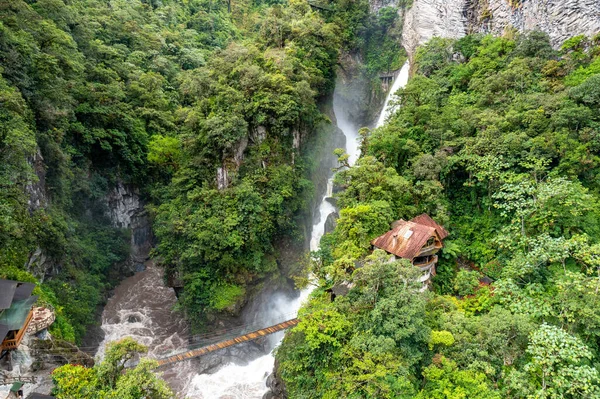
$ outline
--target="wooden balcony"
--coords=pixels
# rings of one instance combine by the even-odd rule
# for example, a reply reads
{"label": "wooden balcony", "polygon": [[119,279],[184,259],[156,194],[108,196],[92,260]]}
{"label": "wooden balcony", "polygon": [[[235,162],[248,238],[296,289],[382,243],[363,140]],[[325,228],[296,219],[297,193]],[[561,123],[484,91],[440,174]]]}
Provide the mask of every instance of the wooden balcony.
{"label": "wooden balcony", "polygon": [[0,347],[0,350],[4,351],[5,350],[9,350],[16,349],[19,345],[25,334],[32,319],[33,315],[33,310],[30,310],[27,317],[25,322],[22,328],[16,332],[12,331],[8,334],[14,335],[10,338],[5,338]]}

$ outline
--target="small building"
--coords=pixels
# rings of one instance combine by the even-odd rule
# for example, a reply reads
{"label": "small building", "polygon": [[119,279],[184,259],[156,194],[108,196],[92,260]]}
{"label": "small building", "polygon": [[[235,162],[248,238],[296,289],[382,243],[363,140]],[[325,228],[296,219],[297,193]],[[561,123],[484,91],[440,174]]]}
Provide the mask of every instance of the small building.
{"label": "small building", "polygon": [[413,265],[419,267],[424,274],[419,280],[426,286],[430,283],[431,277],[435,275],[438,258],[437,253],[443,246],[443,240],[448,236],[448,232],[444,228],[438,224],[428,214],[422,214],[408,221],[402,220],[395,221],[392,225],[392,230],[391,230],[370,242],[375,247],[381,249],[393,255],[397,258],[407,259],[411,261]]}
{"label": "small building", "polygon": [[33,311],[32,306],[37,300],[38,296],[30,296],[36,284],[0,279],[0,357],[4,355],[6,351],[12,350],[17,348],[25,334],[33,316]]}

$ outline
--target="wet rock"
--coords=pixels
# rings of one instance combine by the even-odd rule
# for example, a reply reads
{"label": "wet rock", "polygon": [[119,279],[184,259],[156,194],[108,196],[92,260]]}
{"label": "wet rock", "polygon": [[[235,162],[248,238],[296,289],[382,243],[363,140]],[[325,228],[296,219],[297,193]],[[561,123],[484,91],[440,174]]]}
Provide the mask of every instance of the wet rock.
{"label": "wet rock", "polygon": [[269,389],[263,396],[263,399],[287,399],[288,395],[283,381],[278,373],[279,363],[276,359],[273,373],[271,373],[267,379],[266,384]]}
{"label": "wet rock", "polygon": [[58,264],[48,257],[44,251],[38,246],[30,256],[24,268],[31,273],[42,282],[43,282],[46,277],[54,275],[58,273],[59,269]]}
{"label": "wet rock", "polygon": [[254,144],[259,144],[261,143],[266,139],[267,135],[267,131],[265,127],[263,126],[257,126],[251,133],[250,138]]}
{"label": "wet rock", "polygon": [[107,208],[107,215],[114,227],[127,229],[131,229],[130,256],[128,260],[122,268],[122,275],[129,275],[144,270],[144,263],[148,258],[152,245],[152,227],[143,202],[136,187],[119,181],[114,188],[107,195],[105,201]]}
{"label": "wet rock", "polygon": [[329,214],[326,220],[324,228],[324,233],[326,234],[331,232],[335,229],[339,216],[336,212]]}
{"label": "wet rock", "polygon": [[107,195],[106,200],[108,212],[108,216],[114,227],[121,228],[130,228],[133,220],[143,207],[141,203],[138,191],[133,185],[125,184],[119,181],[116,185]]}
{"label": "wet rock", "polygon": [[28,204],[30,211],[33,211],[47,206],[48,202],[48,198],[46,192],[45,182],[46,172],[43,157],[39,148],[38,147],[35,153],[28,161],[32,167],[36,177],[35,179],[30,181],[26,186],[25,190],[29,197],[28,200]]}

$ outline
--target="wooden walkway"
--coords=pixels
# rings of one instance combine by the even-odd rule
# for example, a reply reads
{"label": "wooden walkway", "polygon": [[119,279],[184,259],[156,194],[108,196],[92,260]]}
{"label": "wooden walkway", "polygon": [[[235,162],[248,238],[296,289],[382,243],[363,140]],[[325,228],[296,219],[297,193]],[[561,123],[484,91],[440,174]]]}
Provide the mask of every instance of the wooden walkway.
{"label": "wooden walkway", "polygon": [[238,344],[256,339],[294,326],[298,324],[298,319],[292,319],[263,329],[257,330],[241,336],[204,347],[164,358],[158,360],[159,367],[166,366],[182,361],[201,356],[205,354],[229,347]]}

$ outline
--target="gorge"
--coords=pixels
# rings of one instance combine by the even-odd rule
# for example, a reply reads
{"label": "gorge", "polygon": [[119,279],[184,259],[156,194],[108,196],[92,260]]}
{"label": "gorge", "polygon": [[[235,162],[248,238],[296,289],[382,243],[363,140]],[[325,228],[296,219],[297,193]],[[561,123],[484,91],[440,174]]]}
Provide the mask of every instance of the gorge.
{"label": "gorge", "polygon": [[[124,395],[123,390],[135,390],[135,378],[147,380],[157,399],[169,398],[169,389],[187,398],[402,397],[420,399],[439,397],[439,387],[468,392],[471,399],[520,398],[546,387],[539,375],[584,376],[552,380],[548,389],[563,398],[600,397],[597,370],[597,313],[590,307],[597,300],[599,3],[592,0],[407,0],[342,2],[336,0],[317,5],[299,0],[282,2],[12,0],[0,5],[0,278],[35,283],[39,301],[57,314],[51,329],[26,340],[22,350],[0,360],[5,376],[34,372],[42,382],[28,387],[60,398],[88,398],[80,389]],[[403,263],[386,261],[368,242],[389,228],[390,223],[427,212],[450,230],[430,292],[415,293],[410,283],[413,272]],[[147,348],[148,359],[161,357],[228,338],[299,316],[300,323],[288,332],[243,344],[160,371],[169,388],[152,373],[152,364],[143,362],[132,370],[105,377],[116,355],[114,342],[130,336]],[[552,342],[564,342],[570,349],[549,366],[540,360],[553,350]],[[96,356],[96,367],[78,367],[78,355]],[[145,349],[123,340],[137,361]],[[50,369],[67,362],[51,377]]]}

